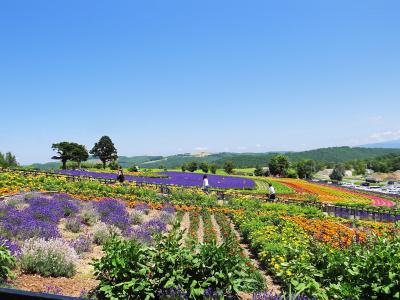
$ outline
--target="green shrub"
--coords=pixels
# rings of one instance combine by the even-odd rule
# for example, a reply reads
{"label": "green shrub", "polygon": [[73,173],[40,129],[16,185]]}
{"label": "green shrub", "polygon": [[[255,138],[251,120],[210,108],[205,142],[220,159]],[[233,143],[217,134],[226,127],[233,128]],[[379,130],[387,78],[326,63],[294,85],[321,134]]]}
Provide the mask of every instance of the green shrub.
{"label": "green shrub", "polygon": [[203,245],[197,245],[200,252],[195,252],[181,245],[182,237],[182,232],[178,232],[178,227],[176,224],[173,230],[166,236],[156,236],[154,246],[141,244],[134,240],[112,239],[104,246],[105,256],[94,262],[95,274],[100,283],[97,289],[101,298],[126,299],[148,299],[157,297],[157,292],[172,288],[176,290],[187,292],[190,298],[201,298],[208,289],[223,295],[234,295],[239,291],[249,291],[265,288],[262,282],[255,280],[254,270],[246,264],[246,260],[237,253],[232,253],[230,244],[226,243],[218,246],[214,243]]}
{"label": "green shrub", "polygon": [[94,225],[99,219],[99,215],[91,203],[87,203],[82,209],[80,215],[82,222],[82,223],[87,225],[90,226]]}
{"label": "green shrub", "polygon": [[74,233],[76,233],[80,232],[82,224],[82,222],[81,218],[77,217],[78,218],[67,218],[66,222],[65,227],[68,231],[70,231]]}
{"label": "green shrub", "polygon": [[2,282],[8,278],[12,275],[11,271],[15,266],[15,260],[13,256],[11,254],[9,250],[5,245],[1,244],[0,245],[0,282]]}
{"label": "green shrub", "polygon": [[78,259],[76,252],[67,242],[61,239],[51,239],[47,241],[43,239],[31,239],[26,241],[25,241],[21,249],[20,262],[22,271],[26,273],[38,274],[47,277],[51,276],[54,277],[72,277],[76,272],[76,268],[75,264]]}
{"label": "green shrub", "polygon": [[122,235],[121,230],[117,227],[113,225],[109,225],[102,222],[97,222],[93,227],[93,240],[97,245],[101,245],[105,244],[108,240],[115,236],[120,236]]}

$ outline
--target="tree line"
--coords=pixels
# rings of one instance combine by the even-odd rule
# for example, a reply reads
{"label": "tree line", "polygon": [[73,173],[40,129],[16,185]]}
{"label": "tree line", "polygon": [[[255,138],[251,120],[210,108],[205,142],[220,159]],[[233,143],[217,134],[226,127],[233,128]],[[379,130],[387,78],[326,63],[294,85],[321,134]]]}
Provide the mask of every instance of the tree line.
{"label": "tree line", "polygon": [[[332,163],[308,159],[302,159],[298,161],[292,162],[288,156],[283,154],[274,155],[262,168],[262,165],[257,165],[254,171],[255,176],[272,176],[307,179],[312,179],[315,173],[324,169],[334,169],[330,177],[332,180],[341,181],[345,174],[345,170],[351,170],[358,175],[365,175],[368,168],[376,172],[393,172],[400,169],[400,154],[388,154],[383,156],[370,159],[364,159],[354,160],[342,163]],[[219,166],[215,163],[209,164],[205,162],[200,163],[193,161],[188,163],[184,163],[181,167],[182,171],[188,171],[193,172],[199,169],[205,173],[210,172],[214,174]],[[221,166],[227,174],[233,174],[235,166],[232,161],[227,161]]]}
{"label": "tree line", "polygon": [[69,142],[65,141],[52,144],[52,149],[58,153],[51,159],[60,160],[62,164],[62,169],[66,169],[68,161],[72,161],[77,163],[79,168],[81,168],[81,163],[88,160],[90,154],[97,158],[101,160],[104,170],[108,163],[115,163],[118,158],[117,151],[113,142],[110,137],[106,136],[102,136],[99,141],[95,143],[92,149],[88,152],[85,146],[74,142]]}
{"label": "tree line", "polygon": [[16,159],[15,155],[14,155],[10,152],[8,152],[4,154],[0,152],[0,167],[5,168],[13,167],[17,167],[18,165],[18,163]]}
{"label": "tree line", "polygon": [[[211,172],[212,174],[216,174],[218,167],[216,164],[209,164],[205,162],[198,163],[195,161],[194,161],[182,164],[181,169],[183,172],[187,171],[191,172],[195,172],[196,170],[200,170],[204,172],[205,173]],[[224,171],[228,174],[232,174],[234,169],[234,163],[230,161],[226,161],[223,166]]]}

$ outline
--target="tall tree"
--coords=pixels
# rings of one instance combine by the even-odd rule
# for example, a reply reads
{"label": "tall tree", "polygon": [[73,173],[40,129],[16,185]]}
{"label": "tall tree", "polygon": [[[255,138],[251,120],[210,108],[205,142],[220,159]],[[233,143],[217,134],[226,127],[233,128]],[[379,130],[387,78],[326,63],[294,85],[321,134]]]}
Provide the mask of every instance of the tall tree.
{"label": "tall tree", "polygon": [[7,152],[4,156],[0,151],[0,167],[14,167],[18,166],[18,163],[16,159],[15,154],[14,156],[11,152]]}
{"label": "tall tree", "polygon": [[183,163],[181,167],[182,172],[185,172],[187,169],[187,164],[185,163]]}
{"label": "tall tree", "polygon": [[203,162],[199,164],[199,169],[201,169],[204,173],[208,173],[209,169],[209,167],[207,163]]}
{"label": "tall tree", "polygon": [[216,174],[217,170],[217,165],[215,164],[211,164],[210,167],[210,171],[212,174]]}
{"label": "tall tree", "polygon": [[117,150],[114,145],[114,144],[111,139],[107,136],[104,136],[100,138],[99,142],[95,143],[93,149],[89,152],[93,155],[101,160],[103,164],[103,169],[105,169],[107,162],[111,162],[112,161],[117,160],[118,156],[117,154]]}
{"label": "tall tree", "polygon": [[316,161],[304,159],[297,163],[296,168],[299,178],[306,179],[311,179],[313,175],[316,171],[316,164],[315,162]]}
{"label": "tall tree", "polygon": [[224,167],[223,167],[226,173],[228,174],[232,174],[233,172],[234,167],[233,162],[229,161],[227,161],[224,163]]}
{"label": "tall tree", "polygon": [[345,174],[345,166],[342,164],[337,164],[333,170],[330,176],[330,179],[334,181],[342,181],[343,178]]}
{"label": "tall tree", "polygon": [[73,157],[73,151],[76,147],[72,144],[74,143],[67,142],[63,142],[55,143],[52,145],[52,149],[58,153],[58,156],[53,156],[52,159],[59,160],[62,162],[62,169],[66,170],[66,165],[67,161],[72,159]]}
{"label": "tall tree", "polygon": [[191,163],[190,161],[187,165],[187,169],[189,172],[193,172],[197,170],[198,168],[197,162],[193,161]]}
{"label": "tall tree", "polygon": [[263,170],[261,166],[257,165],[254,171],[254,175],[257,176],[263,176],[264,174]]}
{"label": "tall tree", "polygon": [[5,156],[5,160],[6,164],[10,167],[14,167],[18,166],[18,165],[15,155],[14,156],[11,152],[7,152]]}
{"label": "tall tree", "polygon": [[279,154],[272,157],[269,163],[269,169],[272,175],[277,176],[277,175],[282,176],[286,176],[288,170],[290,166],[290,163],[288,157],[284,155]]}
{"label": "tall tree", "polygon": [[72,161],[77,162],[79,170],[81,167],[81,163],[82,161],[86,161],[89,158],[89,154],[85,146],[76,143],[72,143],[73,147],[71,155],[72,156],[71,159]]}

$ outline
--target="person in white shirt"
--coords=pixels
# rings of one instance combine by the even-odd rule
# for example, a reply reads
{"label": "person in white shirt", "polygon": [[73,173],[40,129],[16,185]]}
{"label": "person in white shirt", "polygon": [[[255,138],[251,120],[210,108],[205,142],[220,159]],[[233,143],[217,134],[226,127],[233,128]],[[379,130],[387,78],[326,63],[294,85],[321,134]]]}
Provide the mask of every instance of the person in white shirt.
{"label": "person in white shirt", "polygon": [[204,175],[203,178],[203,182],[202,189],[206,192],[208,192],[209,184],[207,175]]}
{"label": "person in white shirt", "polygon": [[275,190],[271,183],[269,183],[269,200],[274,200],[276,199]]}

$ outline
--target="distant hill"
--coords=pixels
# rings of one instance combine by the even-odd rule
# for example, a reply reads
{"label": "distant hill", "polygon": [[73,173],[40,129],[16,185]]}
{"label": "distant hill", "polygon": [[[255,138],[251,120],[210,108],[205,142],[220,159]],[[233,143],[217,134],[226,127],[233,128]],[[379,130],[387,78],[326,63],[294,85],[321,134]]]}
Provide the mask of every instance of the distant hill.
{"label": "distant hill", "polygon": [[[380,148],[350,147],[332,147],[328,148],[322,148],[313,150],[298,152],[278,152],[256,153],[235,153],[225,152],[201,156],[188,154],[180,154],[169,156],[136,156],[132,157],[120,156],[118,162],[124,167],[129,167],[136,164],[142,168],[160,168],[158,167],[175,168],[179,167],[184,163],[195,161],[199,163],[204,162],[217,164],[221,168],[226,161],[232,161],[236,168],[250,168],[259,165],[266,165],[273,156],[279,153],[283,153],[288,156],[291,161],[294,162],[304,159],[311,159],[320,161],[336,163],[359,159],[370,159],[385,155],[392,153],[396,154],[400,154],[400,149]],[[31,166],[41,169],[59,168],[60,164],[55,162],[44,164],[35,164]],[[91,160],[88,162],[99,162],[96,160]]]}
{"label": "distant hill", "polygon": [[395,148],[400,149],[400,138],[399,140],[395,140],[383,142],[378,143],[368,144],[360,146],[360,147],[367,148]]}

